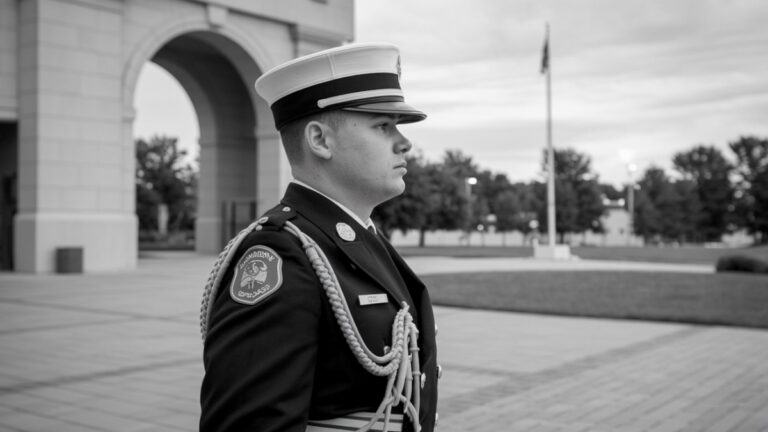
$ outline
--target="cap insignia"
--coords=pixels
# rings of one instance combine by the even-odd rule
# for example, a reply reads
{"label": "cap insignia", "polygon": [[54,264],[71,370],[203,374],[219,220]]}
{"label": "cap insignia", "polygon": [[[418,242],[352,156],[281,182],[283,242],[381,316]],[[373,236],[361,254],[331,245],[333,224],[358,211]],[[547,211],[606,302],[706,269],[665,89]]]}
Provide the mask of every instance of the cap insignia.
{"label": "cap insignia", "polygon": [[401,59],[399,55],[397,57],[396,66],[396,70],[398,78],[399,80],[401,77]]}

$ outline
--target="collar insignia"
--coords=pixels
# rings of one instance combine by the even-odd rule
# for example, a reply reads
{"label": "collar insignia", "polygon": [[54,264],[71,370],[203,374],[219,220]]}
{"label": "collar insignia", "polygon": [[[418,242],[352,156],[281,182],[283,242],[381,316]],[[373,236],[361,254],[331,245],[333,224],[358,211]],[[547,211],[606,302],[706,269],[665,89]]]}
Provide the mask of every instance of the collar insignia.
{"label": "collar insignia", "polygon": [[354,229],[347,224],[342,222],[336,223],[336,231],[340,238],[346,241],[355,241],[356,235]]}

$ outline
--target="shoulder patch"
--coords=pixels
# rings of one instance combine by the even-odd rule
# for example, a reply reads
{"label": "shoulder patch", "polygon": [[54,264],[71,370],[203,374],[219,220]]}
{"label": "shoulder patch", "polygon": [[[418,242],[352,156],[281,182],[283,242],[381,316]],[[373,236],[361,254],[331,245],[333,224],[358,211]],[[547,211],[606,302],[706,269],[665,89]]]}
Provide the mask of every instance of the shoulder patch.
{"label": "shoulder patch", "polygon": [[257,245],[250,248],[245,252],[236,265],[233,278],[230,287],[230,296],[236,302],[248,305],[254,305],[265,299],[278,290],[282,283],[282,258],[272,249],[263,245]]}

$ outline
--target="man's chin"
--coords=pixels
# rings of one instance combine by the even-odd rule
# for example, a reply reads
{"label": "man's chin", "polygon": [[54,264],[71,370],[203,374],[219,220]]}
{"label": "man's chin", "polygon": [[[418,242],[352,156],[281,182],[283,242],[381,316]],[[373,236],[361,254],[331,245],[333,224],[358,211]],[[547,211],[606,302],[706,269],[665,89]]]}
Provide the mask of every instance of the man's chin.
{"label": "man's chin", "polygon": [[401,179],[399,183],[395,186],[396,194],[395,196],[398,196],[404,193],[405,191],[405,184],[404,180]]}
{"label": "man's chin", "polygon": [[405,190],[405,186],[404,182],[399,183],[401,184],[395,184],[388,188],[385,201],[387,201],[403,194]]}

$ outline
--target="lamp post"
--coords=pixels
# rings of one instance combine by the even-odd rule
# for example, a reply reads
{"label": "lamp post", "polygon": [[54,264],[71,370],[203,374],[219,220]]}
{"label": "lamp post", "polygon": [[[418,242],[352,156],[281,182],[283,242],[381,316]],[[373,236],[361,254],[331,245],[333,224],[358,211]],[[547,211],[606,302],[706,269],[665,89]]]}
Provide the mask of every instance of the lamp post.
{"label": "lamp post", "polygon": [[466,205],[465,209],[466,217],[466,221],[465,225],[466,227],[467,245],[469,245],[469,238],[471,230],[472,219],[472,186],[477,184],[477,177],[466,177],[465,180],[465,187]]}
{"label": "lamp post", "polygon": [[629,179],[627,198],[629,223],[628,224],[628,235],[627,244],[629,245],[633,236],[634,226],[634,174],[637,170],[637,166],[633,163],[629,163],[627,166],[628,175]]}

